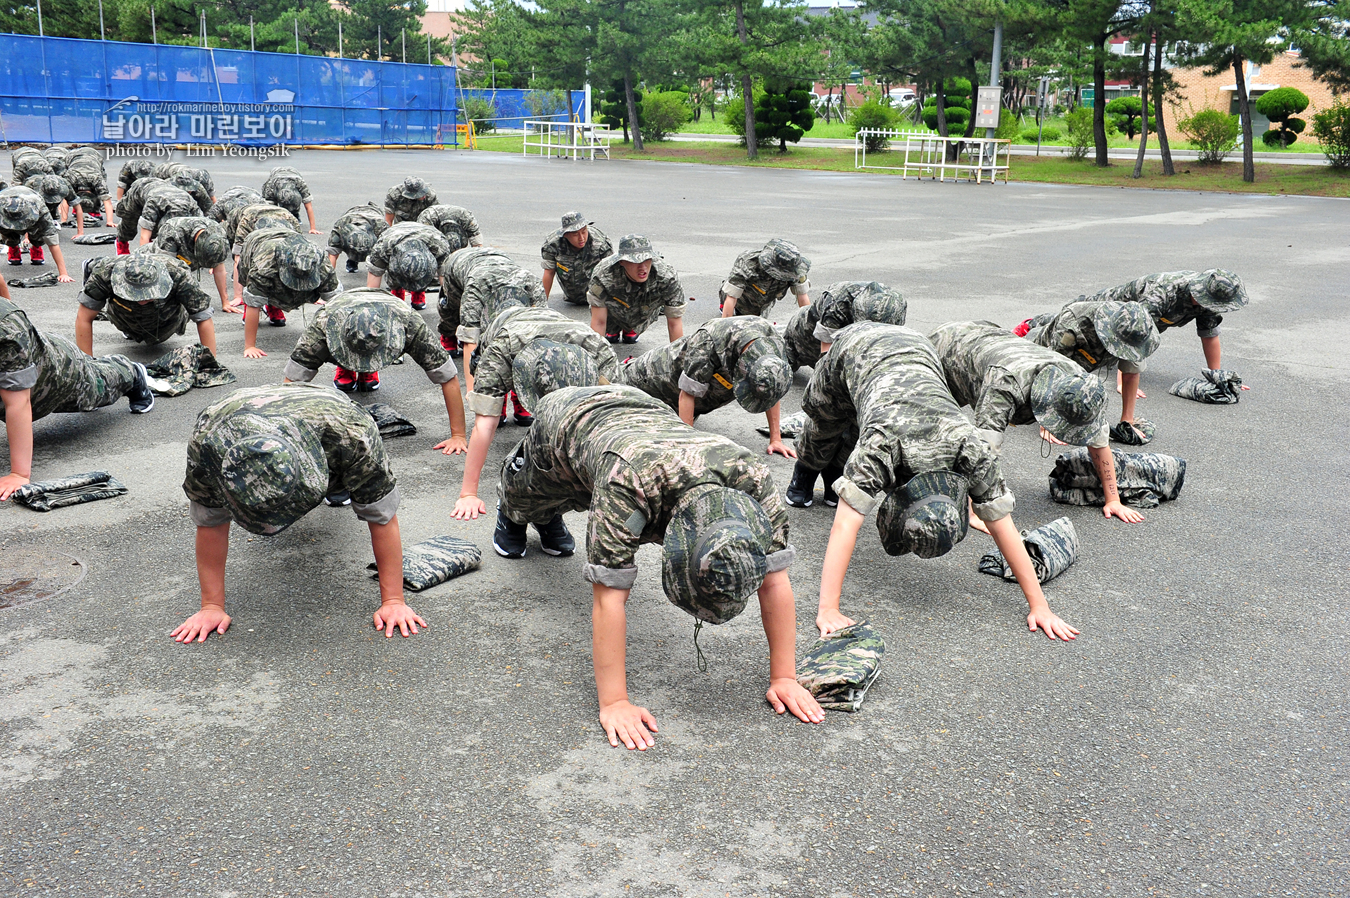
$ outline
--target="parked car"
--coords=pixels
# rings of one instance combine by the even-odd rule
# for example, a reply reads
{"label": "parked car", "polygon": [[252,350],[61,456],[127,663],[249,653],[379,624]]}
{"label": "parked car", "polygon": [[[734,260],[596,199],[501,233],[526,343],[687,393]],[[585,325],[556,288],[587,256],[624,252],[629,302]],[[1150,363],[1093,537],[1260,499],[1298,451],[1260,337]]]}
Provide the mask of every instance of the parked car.
{"label": "parked car", "polygon": [[891,104],[894,108],[901,109],[906,109],[913,105],[917,99],[915,91],[909,88],[897,88],[891,90],[888,95]]}

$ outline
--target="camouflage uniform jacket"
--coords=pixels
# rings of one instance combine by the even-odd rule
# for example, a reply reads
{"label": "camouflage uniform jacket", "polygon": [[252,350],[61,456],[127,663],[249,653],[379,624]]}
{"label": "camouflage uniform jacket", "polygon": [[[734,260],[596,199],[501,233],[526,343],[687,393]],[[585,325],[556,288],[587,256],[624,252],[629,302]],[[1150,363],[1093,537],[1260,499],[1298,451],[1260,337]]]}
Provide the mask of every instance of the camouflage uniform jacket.
{"label": "camouflage uniform jacket", "polygon": [[966,478],[975,513],[983,520],[998,520],[1012,513],[1015,498],[1003,480],[997,454],[977,433],[957,404],[947,386],[945,372],[931,344],[921,334],[904,327],[865,322],[843,329],[815,370],[802,402],[808,417],[797,447],[802,464],[813,471],[829,467],[844,436],[852,430],[859,437],[834,487],[840,497],[861,514],[870,513],[886,495],[921,473],[953,472]]}
{"label": "camouflage uniform jacket", "polygon": [[286,286],[280,278],[281,261],[277,253],[289,232],[281,228],[270,228],[253,232],[245,242],[238,260],[238,280],[243,286],[243,294],[246,304],[255,305],[258,299],[289,312],[307,303],[312,303],[320,299],[329,300],[341,292],[342,288],[336,272],[325,257],[322,262],[323,279],[315,290],[294,290]]}
{"label": "camouflage uniform jacket", "polygon": [[160,221],[175,217],[186,217],[197,216],[203,212],[198,203],[186,190],[171,184],[152,184],[143,195],[144,201],[140,211],[137,227],[150,231],[153,236],[156,231]]}
{"label": "camouflage uniform jacket", "polygon": [[808,276],[804,275],[795,282],[781,280],[763,270],[759,262],[760,249],[742,252],[734,262],[730,275],[721,288],[722,298],[735,297],[737,315],[764,315],[791,289],[795,297],[808,294],[810,287]]}
{"label": "camouflage uniform jacket", "polygon": [[585,324],[572,320],[552,309],[538,307],[515,308],[498,315],[483,333],[476,365],[473,391],[466,395],[465,407],[474,414],[496,416],[502,408],[502,401],[514,387],[512,366],[517,355],[535,339],[579,346],[591,356],[601,377],[613,383],[619,382],[621,376],[617,359],[609,343]]}
{"label": "camouflage uniform jacket", "polygon": [[1105,300],[1077,300],[1057,312],[1035,318],[1027,339],[1071,359],[1090,372],[1118,365],[1122,373],[1138,373],[1142,365],[1113,357],[1105,347],[1096,331],[1092,315]]}
{"label": "camouflage uniform jacket", "polygon": [[42,151],[42,155],[46,158],[52,168],[53,173],[64,177],[68,162],[73,152],[61,147],[52,146]]}
{"label": "camouflage uniform jacket", "polygon": [[78,204],[78,198],[67,179],[57,175],[65,188],[58,201],[54,203],[48,203],[40,190],[40,179],[46,176],[40,175],[34,175],[26,186],[43,196],[44,203],[47,207],[49,215],[55,220],[59,219],[60,208],[62,200],[72,206]]}
{"label": "camouflage uniform jacket", "polygon": [[175,258],[160,256],[173,280],[173,287],[166,297],[143,304],[117,297],[113,289],[112,278],[117,266],[133,259],[134,255],[98,257],[89,269],[88,276],[77,298],[80,305],[97,311],[107,309],[108,320],[131,339],[153,345],[185,332],[188,321],[199,322],[212,318],[213,312],[210,297],[198,287],[187,265]]}
{"label": "camouflage uniform jacket", "polygon": [[403,325],[406,336],[403,351],[424,370],[432,383],[443,384],[455,379],[458,373],[455,363],[447,351],[443,349],[422,318],[407,303],[390,296],[371,291],[340,295],[318,310],[298,341],[283,372],[285,377],[296,382],[310,382],[323,365],[337,362],[330,351],[326,328],[330,315],[358,305],[380,303],[390,306]]}
{"label": "camouflage uniform jacket", "polygon": [[327,244],[330,253],[335,256],[344,253],[363,261],[367,253],[355,253],[346,236],[353,231],[368,230],[372,235],[372,239],[377,239],[389,226],[379,208],[369,203],[351,207],[336,220],[330,232]]}
{"label": "camouflage uniform jacket", "polygon": [[[93,359],[82,352],[71,340],[58,335],[41,333],[31,323],[22,308],[0,297],[0,390],[11,391],[30,390],[30,405],[34,422],[56,411],[91,410],[106,404],[122,394],[133,383],[134,375],[131,362],[121,355]],[[0,404],[0,420],[4,419],[3,408]]]}
{"label": "camouflage uniform jacket", "polygon": [[[854,312],[854,299],[870,289],[881,289],[882,285],[872,282],[836,282],[825,288],[818,299],[796,311],[786,326],[784,337],[788,353],[787,360],[794,371],[801,366],[814,366],[821,356],[820,343],[831,343],[837,331],[858,321]],[[904,320],[879,322],[888,324],[903,325]]]}
{"label": "camouflage uniform jacket", "polygon": [[34,150],[16,152],[11,159],[14,184],[24,184],[31,178],[35,176],[51,174],[55,173],[49,160],[39,152]]}
{"label": "camouflage uniform jacket", "polygon": [[[446,204],[437,204],[427,208],[418,215],[416,222],[434,227],[451,242],[453,251],[467,246],[483,246],[479,224],[471,211],[463,207]],[[457,242],[458,246],[452,245]]]}
{"label": "camouflage uniform jacket", "polygon": [[415,222],[423,211],[438,203],[434,191],[427,197],[422,199],[408,199],[401,194],[401,185],[396,185],[387,192],[384,207],[386,214],[393,214],[393,224],[404,222]]}
{"label": "camouflage uniform jacket", "polygon": [[208,212],[208,217],[222,224],[226,224],[235,211],[256,203],[263,202],[261,193],[252,187],[237,185],[226,191],[224,195],[219,197]]}
{"label": "camouflage uniform jacket", "polygon": [[593,273],[588,292],[588,302],[591,307],[607,309],[607,330],[612,333],[621,330],[642,333],[663,314],[669,319],[682,317],[685,311],[686,301],[676,270],[662,259],[654,260],[647,281],[640,284],[631,280],[615,256],[610,256],[598,263]]}
{"label": "camouflage uniform jacket", "polygon": [[76,152],[68,159],[65,176],[80,200],[85,211],[94,211],[106,201],[112,199],[107,186],[106,176],[101,157]]}
{"label": "camouflage uniform jacket", "polygon": [[189,217],[176,217],[162,221],[155,235],[153,244],[155,251],[173,257],[195,271],[199,268],[192,256],[195,235],[211,221],[207,217],[194,215]]}
{"label": "camouflage uniform jacket", "polygon": [[766,465],[753,452],[723,436],[691,430],[659,400],[626,386],[566,387],[543,398],[535,411],[536,420],[525,439],[526,453],[531,462],[531,485],[565,510],[589,510],[585,580],[620,589],[631,588],[636,577],[636,554],[641,543],[662,543],[674,509],[690,489],[705,483],[741,491],[759,502],[774,528],[767,570],[785,570],[796,552],[788,542],[789,526],[785,507]]}
{"label": "camouflage uniform jacket", "polygon": [[312,201],[312,196],[305,179],[296,169],[288,166],[280,166],[272,169],[262,186],[261,194],[266,201],[276,203],[278,194],[285,188],[293,188],[300,196],[302,205]]}
{"label": "camouflage uniform jacket", "polygon": [[[1075,366],[1058,353],[1022,338],[992,322],[984,321],[946,323],[928,336],[943,367],[950,392],[958,405],[972,407],[975,425],[996,450],[1001,449],[1004,433],[1010,425],[1036,424],[1031,402],[1032,385],[1039,373],[1048,366],[1058,366],[1070,373],[1078,373]],[[1098,448],[1109,445],[1108,429],[1104,427],[1089,445]]]}
{"label": "camouflage uniform jacket", "polygon": [[[254,533],[275,532],[264,518],[248,519],[229,506],[221,481],[221,460],[232,444],[240,440],[276,434],[300,443],[318,442],[324,454],[329,474],[328,495],[345,489],[351,496],[353,509],[361,520],[382,524],[390,522],[396,513],[400,495],[382,439],[371,416],[361,407],[327,387],[310,384],[281,384],[241,389],[203,410],[197,418],[188,446],[188,464],[183,488],[191,504],[191,516],[198,526],[213,527],[233,520]],[[285,510],[291,515],[307,513],[311,508]]]}
{"label": "camouflage uniform jacket", "polygon": [[259,202],[239,208],[232,212],[225,226],[226,238],[236,253],[240,252],[244,243],[257,227],[259,220],[265,217],[274,220],[284,220],[295,233],[302,233],[299,220],[284,209],[271,203]]}
{"label": "camouflage uniform jacket", "polygon": [[[432,226],[415,222],[399,222],[385,229],[371,249],[367,261],[367,267],[370,275],[385,276],[395,247],[407,240],[418,240],[425,244],[434,257],[436,265],[430,274],[428,283],[416,289],[422,290],[433,282],[439,269],[451,255],[451,249],[444,235]],[[408,285],[394,284],[394,288],[402,288]]]}
{"label": "camouflage uniform jacket", "polygon": [[1159,331],[1164,331],[1170,327],[1179,327],[1195,320],[1198,337],[1218,337],[1222,320],[1221,314],[1203,308],[1192,300],[1190,286],[1191,280],[1199,275],[1196,271],[1179,271],[1152,274],[1100,292],[1088,298],[1092,301],[1109,301],[1138,302],[1144,304]]}
{"label": "camouflage uniform jacket", "polygon": [[611,242],[603,232],[593,225],[588,225],[588,240],[582,249],[578,250],[569,243],[563,230],[559,228],[548,237],[541,248],[542,268],[546,271],[553,270],[562,290],[565,301],[577,304],[585,303],[588,288],[597,264],[613,252]]}
{"label": "camouflage uniform jacket", "polygon": [[144,174],[137,174],[136,163],[144,160],[133,159],[123,164],[118,174],[117,183],[123,192],[123,198],[140,178],[153,177],[153,169]]}
{"label": "camouflage uniform jacket", "polygon": [[38,222],[26,231],[11,231],[0,227],[0,241],[9,246],[19,246],[25,233],[33,244],[55,245],[59,244],[60,232],[59,227],[39,195],[26,187],[15,185],[0,191],[0,196],[8,196],[20,192],[36,204],[40,211]]}
{"label": "camouflage uniform jacket", "polygon": [[[156,166],[153,172],[153,176],[167,181],[178,175],[186,175],[200,185],[208,200],[207,209],[210,204],[209,197],[214,194],[214,183],[209,171],[203,168],[193,167],[181,162],[168,162]],[[203,215],[208,210],[203,209]]]}
{"label": "camouflage uniform jacket", "polygon": [[786,351],[782,337],[767,320],[752,315],[710,319],[690,334],[632,360],[623,369],[623,383],[641,389],[678,412],[680,392],[689,393],[695,400],[695,415],[702,415],[735,402],[734,384],[743,354],[750,352],[785,357]]}
{"label": "camouflage uniform jacket", "polygon": [[461,342],[478,343],[483,329],[502,311],[496,295],[497,289],[513,285],[529,292],[532,306],[543,307],[548,304],[539,280],[522,270],[506,255],[488,246],[461,250],[451,255],[442,267],[444,299],[457,306],[459,319],[456,335]]}

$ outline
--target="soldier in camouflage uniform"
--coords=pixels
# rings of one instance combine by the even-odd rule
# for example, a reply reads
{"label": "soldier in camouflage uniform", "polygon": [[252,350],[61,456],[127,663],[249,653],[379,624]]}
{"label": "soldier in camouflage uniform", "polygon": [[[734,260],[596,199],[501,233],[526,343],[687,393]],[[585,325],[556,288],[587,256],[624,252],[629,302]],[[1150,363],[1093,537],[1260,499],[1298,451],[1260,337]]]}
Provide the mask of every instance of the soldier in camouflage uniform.
{"label": "soldier in camouflage uniform", "polygon": [[238,278],[243,287],[243,301],[245,305],[245,358],[259,358],[267,356],[256,344],[260,308],[265,308],[272,326],[285,326],[285,311],[297,309],[305,304],[334,298],[342,289],[336,273],[321,251],[304,237],[287,228],[269,228],[254,231],[245,242],[238,261]]}
{"label": "soldier in camouflage uniform", "polygon": [[617,252],[597,263],[590,284],[587,297],[591,310],[591,327],[611,342],[636,343],[639,336],[662,314],[666,316],[669,340],[673,342],[683,336],[683,319],[686,301],[676,270],[657,255],[646,236],[631,234],[621,238]]}
{"label": "soldier in camouflage uniform", "polygon": [[56,174],[31,176],[24,185],[39,195],[45,204],[52,219],[64,224],[66,219],[63,214],[63,209],[74,213],[77,232],[76,236],[84,236],[84,217],[79,205],[79,200],[66,178]]}
{"label": "soldier in camouflage uniform", "polygon": [[155,187],[167,185],[166,181],[146,175],[137,178],[120,197],[115,207],[115,213],[118,218],[116,242],[116,254],[126,254],[130,252],[130,241],[140,233],[137,224],[148,192]]}
{"label": "soldier in camouflage uniform", "polygon": [[[302,231],[300,222],[286,210],[274,204],[263,202],[259,202],[236,208],[225,222],[226,239],[230,243],[235,260],[234,272],[235,294],[235,304],[242,302],[242,292],[243,288],[238,271],[238,259],[244,243],[254,230],[283,227],[291,230],[298,234]],[[275,317],[269,312],[269,320],[277,321]],[[284,314],[280,320],[284,322]]]}
{"label": "soldier in camouflage uniform", "polygon": [[380,289],[383,281],[387,278],[389,291],[400,299],[409,298],[412,309],[420,311],[426,307],[425,291],[436,283],[440,269],[452,252],[450,244],[441,232],[432,226],[415,222],[402,222],[387,228],[371,249],[367,264],[367,288]]}
{"label": "soldier in camouflage uniform", "polygon": [[446,239],[452,252],[470,246],[478,247],[483,245],[479,224],[471,211],[463,207],[446,204],[438,204],[429,207],[421,212],[417,218],[417,222],[437,229]]}
{"label": "soldier in camouflage uniform", "polygon": [[99,312],[105,310],[108,320],[130,340],[156,345],[185,332],[189,319],[195,323],[200,342],[215,355],[217,350],[210,297],[197,286],[187,265],[177,259],[147,250],[128,255],[98,257],[90,267],[78,298],[79,304],[75,326],[77,345],[86,353],[93,355],[93,324]]}
{"label": "soldier in camouflage uniform", "polygon": [[54,174],[64,176],[68,162],[73,151],[62,147],[52,146],[41,151],[42,155],[46,158],[51,167]]}
{"label": "soldier in camouflage uniform", "polygon": [[[1106,518],[1116,517],[1128,523],[1140,523],[1144,516],[1120,503],[1105,417],[1105,391],[1099,378],[1088,374],[1056,352],[1016,336],[1010,331],[986,320],[947,323],[928,336],[945,371],[946,382],[957,404],[973,409],[976,429],[996,451],[1001,451],[1005,430],[1014,425],[1039,422],[1043,438],[1064,445],[1087,445],[1108,499],[1103,510]],[[983,525],[972,518],[971,525],[983,530]]]}
{"label": "soldier in camouflage uniform", "polygon": [[797,444],[799,459],[790,490],[810,496],[817,473],[831,467],[840,471],[833,485],[839,500],[822,570],[817,624],[823,636],[855,622],[839,612],[842,587],[861,525],[868,514],[877,509],[877,527],[887,554],[914,553],[927,559],[945,554],[966,535],[969,518],[967,498],[1013,570],[1027,600],[1029,630],[1041,629],[1051,638],[1073,639],[1076,631],[1050,610],[1019,532],[1010,517],[1015,501],[1002,476],[998,455],[969,422],[947,388],[944,370],[931,344],[922,335],[903,327],[864,322],[843,329],[817,366],[802,402],[807,419]]}
{"label": "soldier in camouflage uniform", "polygon": [[[546,299],[539,281],[520,268],[504,253],[489,247],[476,247],[461,250],[452,254],[441,266],[441,296],[438,304],[439,324],[442,345],[453,352],[457,349],[470,353],[479,341],[482,329],[488,326],[499,312],[513,305],[546,307]],[[472,374],[467,382],[472,390]]]}
{"label": "soldier in camouflage uniform", "polygon": [[119,171],[115,200],[120,201],[131,188],[137,180],[146,177],[152,177],[155,169],[155,163],[145,159],[132,159],[124,163]]}
{"label": "soldier in camouflage uniform", "polygon": [[200,180],[190,172],[180,172],[169,178],[167,182],[177,187],[190,195],[197,204],[199,212],[194,214],[207,215],[214,204],[215,200]]}
{"label": "soldier in camouflage uniform", "polygon": [[308,216],[310,234],[319,234],[312,205],[312,195],[305,179],[297,170],[289,166],[279,166],[272,169],[262,187],[261,193],[265,200],[285,208],[298,220],[302,206]]}
{"label": "soldier in camouflage uniform", "polygon": [[766,316],[775,303],[791,288],[799,307],[810,305],[808,276],[811,263],[793,243],[779,238],[773,238],[761,249],[741,253],[734,262],[731,273],[720,289],[720,307],[723,318],[738,315],[753,315]]}
{"label": "soldier in camouflage uniform", "polygon": [[54,173],[51,163],[40,151],[32,148],[21,148],[13,153],[11,160],[13,182],[17,185],[26,184],[31,178]]}
{"label": "soldier in camouflage uniform", "polygon": [[[532,307],[512,307],[496,316],[483,335],[472,388],[465,399],[465,405],[475,416],[460,493],[453,514],[460,520],[475,519],[487,509],[478,494],[481,473],[491,444],[500,425],[505,419],[506,400],[516,392],[515,374],[516,364],[526,350],[538,344],[577,346],[589,359],[592,370],[581,373],[566,369],[562,376],[575,378],[562,385],[577,386],[593,383],[607,384],[620,381],[618,362],[610,345],[588,327],[548,308]],[[517,419],[517,424],[528,425],[534,421],[532,416]]]}
{"label": "soldier in camouflage uniform", "polygon": [[[202,211],[205,213],[213,202],[215,193],[213,179],[209,172],[203,168],[190,166],[185,163],[172,161],[156,165],[153,170],[153,176],[167,181],[173,182],[182,175],[190,178],[199,185],[207,197],[207,201]],[[195,196],[197,191],[188,190]]]}
{"label": "soldier in camouflage uniform", "polygon": [[638,388],[668,404],[691,427],[698,416],[737,402],[746,412],[766,414],[770,438],[767,453],[795,457],[795,452],[782,442],[780,426],[780,401],[791,386],[792,374],[787,361],[783,338],[768,320],[749,316],[708,320],[689,335],[624,363],[621,382]]}
{"label": "soldier in camouflage uniform", "polygon": [[588,290],[596,265],[612,253],[612,246],[607,236],[579,212],[573,211],[562,215],[562,225],[548,237],[541,248],[542,266],[544,271],[542,282],[546,296],[550,294],[555,277],[560,284],[565,302],[576,305],[588,305]]}
{"label": "soldier in camouflage uniform", "polygon": [[388,190],[385,200],[385,223],[392,225],[399,222],[415,222],[426,209],[437,204],[436,194],[421,177],[409,177]]}
{"label": "soldier in camouflage uniform", "polygon": [[26,234],[30,242],[30,264],[39,265],[44,263],[43,246],[50,247],[61,283],[70,283],[73,279],[68,275],[60,245],[59,227],[50,215],[40,196],[26,187],[14,186],[0,191],[0,239],[9,247],[8,260],[10,265],[22,265],[22,259],[19,248]]}
{"label": "soldier in camouflage uniform", "polygon": [[692,430],[660,401],[625,385],[561,388],[537,402],[535,426],[503,465],[499,488],[500,506],[493,548],[510,558],[525,554],[525,524],[556,520],[565,511],[589,511],[584,578],[593,585],[593,651],[601,721],[612,746],[644,749],[654,744],[655,720],[647,710],[628,701],[624,660],[626,635],[624,607],[637,576],[636,555],[644,542],[663,546],[662,583],[668,599],[703,622],[719,624],[737,616],[756,590],[769,646],[770,685],[765,697],[779,714],[789,710],[802,721],[819,723],[825,714],[795,679],[795,609],[787,570],[796,552],[788,542],[788,517],[766,467],[751,452],[724,437]]}
{"label": "soldier in camouflage uniform", "polygon": [[434,446],[445,454],[462,453],[467,449],[464,403],[454,362],[436,340],[421,317],[382,290],[360,289],[345,292],[320,308],[303,333],[283,371],[286,381],[311,382],[320,367],[330,362],[338,368],[333,384],[342,392],[370,392],[380,389],[378,372],[406,354],[424,370],[429,380],[441,388],[452,436]]}
{"label": "soldier in camouflage uniform", "polygon": [[385,221],[380,209],[372,203],[350,207],[335,223],[329,235],[328,248],[330,265],[336,266],[338,256],[345,252],[347,256],[345,266],[347,272],[356,272],[360,262],[365,260],[378,239],[389,226]]}
{"label": "soldier in camouflage uniform", "polygon": [[124,395],[128,396],[132,413],[149,412],[154,404],[144,367],[120,355],[92,358],[64,336],[39,332],[30,322],[25,313],[6,296],[8,292],[0,278],[0,417],[4,418],[10,454],[10,473],[0,479],[0,500],[6,499],[17,489],[27,484],[32,476],[33,442],[33,422],[53,413],[88,412],[111,404]]}
{"label": "soldier in camouflage uniform", "polygon": [[378,566],[381,606],[373,616],[374,626],[391,638],[396,628],[406,637],[426,622],[404,603],[401,537],[396,514],[400,495],[381,437],[371,416],[361,407],[325,387],[309,384],[283,384],[242,389],[200,412],[188,445],[184,491],[190,501],[190,515],[197,528],[197,563],[201,588],[201,608],[170,634],[180,643],[204,642],[211,633],[224,634],[232,621],[225,611],[225,567],[232,520],[251,533],[273,536],[324,502],[331,505],[350,505],[357,517],[368,524],[373,552]]}
{"label": "soldier in camouflage uniform", "polygon": [[111,226],[114,216],[113,203],[108,189],[103,157],[92,147],[82,147],[72,152],[67,161],[64,175],[79,199],[85,214],[97,217],[102,211],[105,223]]}
{"label": "soldier in camouflage uniform", "polygon": [[226,262],[230,255],[230,248],[221,224],[202,216],[170,218],[159,225],[152,247],[154,251],[173,257],[187,265],[194,272],[210,269],[224,311],[235,312],[228,300]]}
{"label": "soldier in camouflage uniform", "polygon": [[237,185],[230,188],[216,200],[207,214],[209,218],[223,225],[227,223],[235,211],[256,203],[262,203],[263,199],[259,191],[251,187],[243,185]]}
{"label": "soldier in camouflage uniform", "polygon": [[[136,185],[119,207],[122,217],[119,221],[118,238],[129,245],[138,232],[140,245],[144,246],[151,242],[160,222],[175,217],[193,217],[205,213],[194,197],[179,184],[143,180]],[[181,175],[181,180],[201,191],[200,186],[187,177]],[[140,203],[135,202],[139,194]],[[147,185],[143,190],[141,184]]]}
{"label": "soldier in camouflage uniform", "polygon": [[789,365],[793,372],[803,366],[813,367],[826,350],[838,331],[858,321],[870,321],[894,325],[905,325],[908,304],[900,293],[878,282],[855,281],[833,283],[823,291],[818,299],[799,309],[788,322],[784,335]]}
{"label": "soldier in camouflage uniform", "polygon": [[1073,360],[1089,372],[1118,366],[1123,387],[1121,423],[1133,426],[1140,373],[1144,360],[1156,350],[1160,342],[1159,333],[1146,308],[1139,304],[1105,300],[1080,300],[1067,305],[1057,313],[1043,314],[1023,323],[1026,338]]}

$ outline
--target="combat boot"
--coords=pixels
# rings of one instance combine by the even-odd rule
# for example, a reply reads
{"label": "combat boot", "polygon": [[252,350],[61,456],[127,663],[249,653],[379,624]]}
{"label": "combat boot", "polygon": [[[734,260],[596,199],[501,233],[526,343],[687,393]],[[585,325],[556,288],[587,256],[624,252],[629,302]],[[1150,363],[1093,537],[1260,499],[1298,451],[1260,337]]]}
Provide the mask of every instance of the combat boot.
{"label": "combat boot", "polygon": [[815,484],[820,472],[808,470],[801,462],[797,462],[794,468],[792,479],[787,488],[785,498],[788,505],[800,508],[807,508],[813,504]]}
{"label": "combat boot", "polygon": [[540,537],[541,549],[547,554],[554,556],[569,557],[575,552],[575,542],[564,522],[561,514],[557,514],[548,523],[541,525],[534,525]]}
{"label": "combat boot", "polygon": [[349,256],[346,261],[346,271],[350,273],[354,273],[358,271],[358,263]]}
{"label": "combat boot", "polygon": [[424,291],[412,291],[410,299],[411,309],[419,311],[426,309],[426,299]]}
{"label": "combat boot", "polygon": [[127,394],[131,413],[136,414],[149,413],[155,404],[154,394],[148,383],[148,372],[143,364],[136,362],[134,366],[134,386]]}

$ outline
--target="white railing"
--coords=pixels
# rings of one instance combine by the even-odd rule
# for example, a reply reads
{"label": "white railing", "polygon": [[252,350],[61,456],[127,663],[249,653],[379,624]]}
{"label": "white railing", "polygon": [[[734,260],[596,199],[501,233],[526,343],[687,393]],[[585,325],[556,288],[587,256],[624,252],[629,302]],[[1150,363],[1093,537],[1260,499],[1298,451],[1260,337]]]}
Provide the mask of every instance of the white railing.
{"label": "white railing", "polygon": [[[874,129],[862,129],[857,132],[855,147],[855,169],[876,169],[899,170],[906,179],[911,173],[918,177],[926,176],[944,181],[948,177],[974,179],[979,184],[986,180],[995,181],[1000,174],[1007,183],[1011,141],[1005,139],[974,137],[945,137],[927,132],[910,132]],[[882,151],[891,160],[899,153],[904,153],[900,165],[868,164],[866,143],[869,139],[886,138],[890,143],[889,150]]]}
{"label": "white railing", "polygon": [[531,149],[536,150],[534,154],[547,158],[553,157],[578,159],[585,158],[593,160],[598,155],[609,158],[609,137],[600,137],[593,123],[538,120],[525,120],[524,127],[523,156],[531,155]]}

